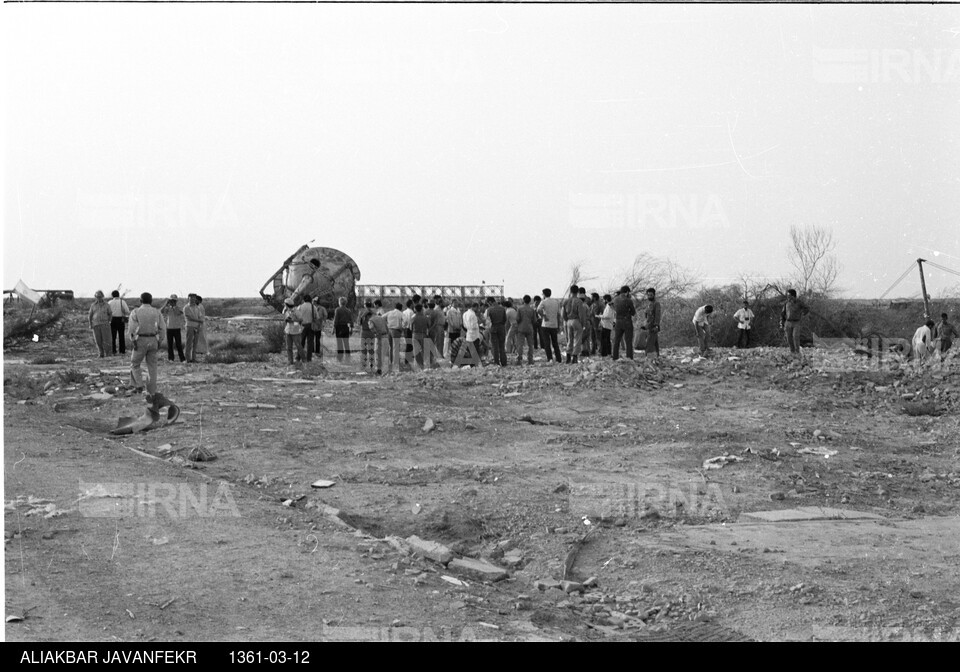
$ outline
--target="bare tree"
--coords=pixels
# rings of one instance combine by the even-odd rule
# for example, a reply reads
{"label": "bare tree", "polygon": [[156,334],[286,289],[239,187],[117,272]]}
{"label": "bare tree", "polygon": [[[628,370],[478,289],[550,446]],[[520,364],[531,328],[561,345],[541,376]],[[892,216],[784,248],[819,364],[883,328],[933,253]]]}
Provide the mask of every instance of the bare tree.
{"label": "bare tree", "polygon": [[655,257],[647,253],[641,253],[635,259],[631,267],[620,274],[622,280],[609,289],[614,291],[625,285],[629,287],[634,294],[642,294],[649,286],[656,289],[658,297],[664,298],[673,295],[682,295],[697,287],[700,283],[695,273],[679,265],[671,260]]}
{"label": "bare tree", "polygon": [[840,266],[836,256],[833,252],[836,246],[832,231],[820,226],[790,227],[791,247],[788,251],[788,258],[794,269],[791,279],[800,294],[814,294],[827,297],[836,292]]}
{"label": "bare tree", "polygon": [[569,288],[573,285],[581,286],[582,284],[596,279],[595,277],[584,277],[583,270],[584,263],[581,259],[572,263],[570,269],[570,279],[565,289],[565,294],[569,292]]}

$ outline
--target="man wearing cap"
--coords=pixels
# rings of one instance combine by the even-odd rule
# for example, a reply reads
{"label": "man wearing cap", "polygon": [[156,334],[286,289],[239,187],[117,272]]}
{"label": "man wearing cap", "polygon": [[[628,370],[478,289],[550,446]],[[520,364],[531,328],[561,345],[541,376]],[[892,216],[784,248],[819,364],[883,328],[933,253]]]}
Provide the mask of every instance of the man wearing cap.
{"label": "man wearing cap", "polygon": [[168,361],[174,361],[174,346],[175,344],[180,362],[184,362],[185,359],[181,336],[181,331],[185,322],[184,309],[178,306],[178,295],[172,294],[160,311],[166,323],[166,334],[168,357]]}
{"label": "man wearing cap", "polygon": [[165,324],[161,312],[152,306],[152,295],[147,292],[140,295],[141,305],[131,312],[129,323],[129,333],[134,351],[131,360],[131,376],[137,393],[143,392],[144,384],[142,379],[141,366],[142,361],[146,359],[149,378],[147,385],[147,390],[152,397],[157,391],[157,354],[164,341]]}
{"label": "man wearing cap", "polygon": [[95,293],[95,298],[89,312],[89,320],[90,326],[93,331],[100,358],[105,357],[106,349],[106,344],[110,338],[111,332],[111,313],[109,304],[105,301],[103,292],[98,289]]}

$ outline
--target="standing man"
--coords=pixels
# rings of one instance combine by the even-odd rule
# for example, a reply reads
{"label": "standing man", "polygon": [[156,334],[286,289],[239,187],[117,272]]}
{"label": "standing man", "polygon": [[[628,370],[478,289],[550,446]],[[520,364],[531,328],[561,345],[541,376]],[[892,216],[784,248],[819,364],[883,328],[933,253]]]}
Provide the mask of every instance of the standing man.
{"label": "standing man", "polygon": [[660,357],[659,340],[659,335],[662,311],[660,303],[656,298],[656,289],[651,287],[646,290],[647,305],[644,312],[645,324],[640,328],[647,332],[647,337],[645,347],[645,354]]}
{"label": "standing man", "polygon": [[106,354],[106,344],[111,337],[112,325],[112,315],[110,306],[105,300],[105,295],[101,290],[97,290],[89,311],[89,320],[90,326],[94,334],[96,344],[100,358],[104,358]]}
{"label": "standing man", "polygon": [[809,308],[801,301],[797,297],[797,293],[795,289],[789,289],[787,292],[787,300],[782,309],[780,323],[780,328],[784,330],[792,354],[800,354],[799,337],[800,333],[799,328],[801,319],[809,313]]}
{"label": "standing man", "polygon": [[[548,362],[552,361],[554,355],[556,363],[561,363],[561,353],[558,342],[558,333],[560,325],[560,302],[552,297],[552,290],[544,287],[543,292],[544,298],[538,309],[538,313],[542,319],[541,340]],[[554,352],[551,353],[551,346]]]}
{"label": "standing man", "polygon": [[[414,305],[419,302],[412,299],[407,300],[405,309],[403,311],[404,347],[403,357],[400,362],[401,368],[408,367],[413,360],[414,354],[412,323],[413,318],[415,314]],[[414,295],[415,299],[419,299],[418,295]]]}
{"label": "standing man", "polygon": [[589,356],[591,339],[593,339],[593,309],[590,296],[587,293],[585,287],[580,287],[578,296],[582,304],[587,307],[586,318],[582,323],[582,330],[580,356]]}
{"label": "standing man", "polygon": [[314,297],[312,301],[314,317],[311,329],[313,337],[313,351],[318,358],[322,360],[323,351],[322,338],[325,322],[328,317],[326,309],[320,302],[320,297]]}
{"label": "standing man", "polygon": [[425,354],[430,331],[430,317],[424,311],[424,304],[420,303],[414,303],[414,316],[411,324],[411,328],[413,336],[414,354],[414,358],[417,366],[417,370],[421,370],[431,365],[428,353],[425,361]]}
{"label": "standing man", "polygon": [[605,305],[601,300],[600,295],[596,292],[592,292],[589,304],[591,312],[591,334],[590,355],[596,355],[601,348],[600,343],[601,332],[600,321]]}
{"label": "standing man", "polygon": [[442,356],[442,351],[444,347],[444,336],[446,329],[446,317],[444,309],[442,297],[439,295],[435,295],[434,300],[434,306],[435,319],[434,330],[431,336],[434,347],[439,356]]}
{"label": "standing man", "polygon": [[711,328],[709,317],[713,312],[713,306],[708,304],[697,309],[692,320],[696,330],[699,345],[700,357],[706,357],[709,353],[710,328]]}
{"label": "standing man", "polygon": [[166,335],[168,355],[168,361],[174,361],[174,345],[175,345],[180,362],[184,362],[185,358],[181,336],[181,331],[185,322],[184,309],[178,306],[178,298],[176,294],[172,294],[166,302],[164,306],[160,311],[166,323]]}
{"label": "standing man", "polygon": [[371,328],[374,334],[376,371],[376,375],[382,375],[383,364],[386,359],[384,351],[387,343],[387,337],[388,333],[387,322],[382,309],[382,301],[378,299],[374,301],[374,313],[369,320]]}
{"label": "standing man", "polygon": [[465,334],[463,343],[457,355],[457,360],[453,362],[456,366],[465,359],[464,350],[469,354],[470,366],[477,366],[482,364],[480,354],[480,334],[479,319],[477,312],[479,309],[479,303],[473,302],[463,314],[463,329]]}
{"label": "standing man", "polygon": [[564,324],[566,340],[566,363],[577,363],[579,354],[582,348],[583,323],[581,319],[581,308],[583,304],[579,297],[579,289],[578,285],[571,285],[570,290],[570,295],[563,303],[561,307],[561,318]]}
{"label": "standing man", "polygon": [[450,347],[455,340],[460,337],[463,324],[463,319],[459,309],[456,303],[452,303],[445,313],[446,329],[447,336],[444,345],[444,357],[450,357]]}
{"label": "standing man", "polygon": [[374,371],[374,340],[375,336],[374,331],[370,323],[370,318],[374,315],[372,302],[366,301],[358,316],[358,320],[360,328],[360,341],[362,368],[365,371],[369,368],[371,372]]}
{"label": "standing man", "polygon": [[487,299],[488,304],[487,317],[490,325],[491,337],[490,339],[494,362],[503,367],[507,367],[507,360],[505,348],[506,344],[507,313],[505,308],[496,302],[492,296]]}
{"label": "standing man", "polygon": [[285,324],[284,331],[287,356],[289,365],[293,367],[294,363],[293,349],[295,345],[298,352],[297,361],[302,362],[304,359],[304,350],[303,343],[301,339],[302,327],[300,314],[295,305],[298,300],[291,297],[285,300],[285,307],[283,313]]}
{"label": "standing man", "polygon": [[513,300],[508,298],[503,304],[506,311],[507,322],[506,345],[506,351],[507,355],[516,353],[517,347],[517,329],[518,317],[517,308],[514,307]]}
{"label": "standing man", "polygon": [[351,357],[350,345],[349,341],[354,321],[353,313],[346,307],[347,301],[346,297],[339,297],[338,302],[338,306],[335,311],[333,320],[337,346],[337,356],[338,362],[350,361]]}
{"label": "standing man", "polygon": [[948,313],[942,313],[940,322],[936,326],[934,334],[935,338],[938,339],[940,345],[939,350],[941,354],[946,353],[952,345],[952,340],[959,335],[957,329],[953,324],[948,322]]}
{"label": "standing man", "polygon": [[517,365],[522,364],[524,342],[527,345],[528,365],[533,365],[534,340],[536,313],[531,305],[531,297],[525,294],[522,305],[517,310],[518,315],[517,332]]}
{"label": "standing man", "polygon": [[745,299],[742,304],[742,307],[733,316],[738,320],[738,332],[737,349],[750,348],[750,335],[752,323],[754,317],[754,313],[749,307],[749,301]]}
{"label": "standing man", "polygon": [[388,372],[399,371],[400,351],[400,346],[403,335],[403,324],[404,320],[402,311],[403,307],[402,303],[396,302],[393,309],[387,312],[385,316],[388,332],[389,362]]}
{"label": "standing man", "polygon": [[611,355],[611,335],[614,328],[615,318],[615,311],[612,304],[612,299],[611,295],[607,294],[603,296],[604,304],[604,308],[601,316],[599,325],[600,331],[600,352],[601,358],[605,358]]}
{"label": "standing man", "polygon": [[144,389],[141,370],[141,363],[146,359],[149,379],[147,383],[148,399],[152,399],[153,395],[157,393],[157,353],[163,343],[165,327],[163,318],[159,310],[152,306],[152,295],[146,292],[140,295],[141,305],[132,312],[129,319],[130,331],[130,337],[134,351],[131,360],[131,376],[135,389],[135,393],[142,393]]}
{"label": "standing man", "polygon": [[303,294],[302,301],[296,308],[297,314],[302,329],[300,335],[300,343],[302,352],[305,353],[300,356],[307,362],[311,362],[314,350],[313,324],[316,317],[314,306],[309,294]]}
{"label": "standing man", "polygon": [[186,340],[185,355],[187,363],[195,363],[198,337],[204,321],[205,317],[203,309],[198,303],[196,294],[192,293],[188,295],[188,305],[184,310],[184,317],[186,324]]}
{"label": "standing man", "polygon": [[541,296],[537,295],[533,297],[533,307],[536,315],[534,335],[534,345],[535,349],[539,349],[541,347],[542,325],[542,318],[539,312],[539,308],[542,301]]}
{"label": "standing man", "polygon": [[614,338],[612,357],[614,361],[619,360],[619,352],[622,338],[625,344],[627,359],[634,359],[633,342],[633,318],[636,314],[636,308],[631,293],[630,287],[625,285],[621,287],[620,291],[613,301],[615,315]]}
{"label": "standing man", "polygon": [[111,314],[111,320],[110,325],[113,350],[114,355],[118,354],[117,343],[119,337],[119,354],[125,354],[126,343],[125,338],[126,325],[131,311],[126,302],[121,298],[118,290],[113,290],[111,294],[112,298],[109,303]]}

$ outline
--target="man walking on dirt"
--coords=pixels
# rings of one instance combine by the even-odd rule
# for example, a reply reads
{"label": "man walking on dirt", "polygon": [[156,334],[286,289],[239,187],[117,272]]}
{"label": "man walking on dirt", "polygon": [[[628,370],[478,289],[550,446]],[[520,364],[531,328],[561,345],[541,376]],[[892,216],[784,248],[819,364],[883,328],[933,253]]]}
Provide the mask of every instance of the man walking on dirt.
{"label": "man walking on dirt", "polygon": [[541,341],[548,363],[555,357],[556,363],[561,363],[561,353],[558,341],[558,334],[560,323],[560,302],[552,297],[552,291],[549,287],[542,290],[544,297],[537,310],[542,320]]}
{"label": "man walking on dirt", "polygon": [[140,295],[141,305],[132,311],[129,319],[130,331],[130,337],[134,351],[131,360],[131,376],[137,393],[143,392],[144,386],[141,370],[141,364],[146,358],[149,379],[146,386],[147,390],[152,397],[157,391],[157,354],[164,341],[165,324],[161,312],[152,306],[152,295],[146,292]]}
{"label": "man walking on dirt", "polygon": [[942,313],[940,322],[935,326],[934,337],[938,340],[940,345],[939,350],[941,354],[946,353],[952,345],[952,340],[959,335],[957,329],[953,324],[948,322],[948,313]]}
{"label": "man walking on dirt", "polygon": [[625,341],[627,359],[634,359],[633,342],[633,317],[637,314],[630,288],[626,285],[621,287],[620,291],[613,301],[613,305],[615,313],[614,336],[612,358],[615,362],[619,357],[621,338]]}
{"label": "man walking on dirt", "polygon": [[795,289],[789,289],[787,292],[787,300],[782,309],[780,323],[780,328],[784,330],[791,353],[796,354],[800,354],[799,337],[800,332],[799,328],[801,319],[809,313],[809,309],[803,302],[799,300]]}

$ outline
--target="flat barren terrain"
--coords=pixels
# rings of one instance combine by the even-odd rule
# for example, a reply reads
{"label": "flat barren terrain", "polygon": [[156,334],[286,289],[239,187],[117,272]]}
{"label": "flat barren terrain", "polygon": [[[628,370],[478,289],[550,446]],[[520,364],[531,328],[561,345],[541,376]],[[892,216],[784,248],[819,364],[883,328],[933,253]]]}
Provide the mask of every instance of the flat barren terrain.
{"label": "flat barren terrain", "polygon": [[[4,352],[4,413],[6,638],[19,641],[390,640],[960,640],[960,357],[924,364],[855,356],[849,349],[807,350],[799,361],[782,349],[715,350],[709,359],[694,358],[689,348],[666,349],[658,364],[588,359],[572,366],[537,362],[529,367],[433,370],[380,377],[360,372],[359,356],[340,364],[328,349],[320,363],[292,369],[279,353],[262,362],[188,365],[160,359],[160,390],[182,409],[175,423],[123,437],[110,434],[121,416],[140,416],[145,402],[129,388],[129,356],[99,359],[80,315],[56,339],[15,345]],[[261,322],[214,320],[209,339],[258,339]]]}

